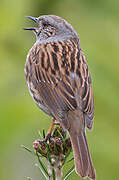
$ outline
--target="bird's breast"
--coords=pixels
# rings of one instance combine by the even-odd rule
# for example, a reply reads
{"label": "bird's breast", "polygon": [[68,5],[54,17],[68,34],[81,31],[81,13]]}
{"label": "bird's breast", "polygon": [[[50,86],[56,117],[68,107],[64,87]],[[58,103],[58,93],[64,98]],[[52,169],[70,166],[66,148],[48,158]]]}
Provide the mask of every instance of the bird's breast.
{"label": "bird's breast", "polygon": [[[26,79],[30,93],[32,96],[36,104],[44,111],[49,114],[51,114],[45,104],[39,92],[39,88],[43,82],[44,83],[50,85],[50,86],[52,90],[58,85],[58,92],[62,94],[65,90],[66,89],[67,89],[66,93],[63,96],[67,97],[69,99],[73,97],[73,101],[76,103],[71,83],[71,77],[72,73],[78,73],[77,69],[79,70],[80,61],[79,54],[79,50],[76,43],[72,40],[67,40],[65,41],[56,41],[44,43],[40,44],[41,43],[36,43],[31,49],[28,54],[25,66],[25,71]],[[73,95],[69,96],[72,91]],[[68,85],[69,89],[66,88]],[[69,92],[70,89],[70,93]]]}

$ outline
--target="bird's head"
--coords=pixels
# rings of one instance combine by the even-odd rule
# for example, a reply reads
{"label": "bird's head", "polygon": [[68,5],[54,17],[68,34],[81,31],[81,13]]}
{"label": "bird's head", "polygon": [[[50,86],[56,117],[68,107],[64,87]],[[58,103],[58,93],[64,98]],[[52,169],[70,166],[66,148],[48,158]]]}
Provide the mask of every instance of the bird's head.
{"label": "bird's head", "polygon": [[37,39],[41,40],[45,40],[50,38],[51,39],[59,38],[61,41],[61,39],[70,38],[72,37],[73,38],[79,39],[77,34],[73,27],[65,20],[57,16],[53,15],[44,15],[37,18],[35,17],[27,16],[27,17],[32,20],[39,25],[38,26],[38,27],[25,28],[25,30],[30,30],[34,32],[37,38]]}

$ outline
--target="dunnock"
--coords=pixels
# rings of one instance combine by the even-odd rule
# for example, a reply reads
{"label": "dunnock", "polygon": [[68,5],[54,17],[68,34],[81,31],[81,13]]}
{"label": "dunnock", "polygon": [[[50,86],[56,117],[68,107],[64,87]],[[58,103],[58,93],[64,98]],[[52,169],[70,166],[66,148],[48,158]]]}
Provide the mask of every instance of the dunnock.
{"label": "dunnock", "polygon": [[37,18],[32,17],[28,15],[28,18],[34,21],[38,24],[38,27],[26,28],[26,30],[31,30],[35,33],[36,37],[36,42],[30,50],[27,56],[25,67],[25,71],[26,79],[30,93],[33,98],[35,102],[43,111],[59,121],[63,128],[66,129],[69,133],[73,149],[75,164],[75,168],[77,173],[83,178],[90,177],[88,178],[95,179],[96,176],[89,151],[85,133],[86,128],[91,129],[93,125],[94,109],[94,104],[92,88],[91,83],[91,79],[87,64],[86,59],[81,49],[80,45],[80,41],[77,33],[74,29],[68,22],[61,18],[57,16],[53,15],[45,15]]}

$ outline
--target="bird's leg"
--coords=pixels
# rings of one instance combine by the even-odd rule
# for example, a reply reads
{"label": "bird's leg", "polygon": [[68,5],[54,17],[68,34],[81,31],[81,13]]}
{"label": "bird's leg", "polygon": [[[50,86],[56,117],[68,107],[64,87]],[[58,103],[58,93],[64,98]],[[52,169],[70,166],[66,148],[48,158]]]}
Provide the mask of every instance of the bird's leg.
{"label": "bird's leg", "polygon": [[47,134],[43,140],[39,140],[39,142],[45,142],[51,137],[51,133],[54,126],[55,125],[59,125],[60,127],[60,122],[56,121],[55,117],[54,119],[53,117],[52,122],[47,133]]}
{"label": "bird's leg", "polygon": [[49,128],[48,132],[46,136],[46,140],[50,138],[51,134],[51,132],[55,124],[55,120],[57,119],[53,118],[52,121],[52,122]]}

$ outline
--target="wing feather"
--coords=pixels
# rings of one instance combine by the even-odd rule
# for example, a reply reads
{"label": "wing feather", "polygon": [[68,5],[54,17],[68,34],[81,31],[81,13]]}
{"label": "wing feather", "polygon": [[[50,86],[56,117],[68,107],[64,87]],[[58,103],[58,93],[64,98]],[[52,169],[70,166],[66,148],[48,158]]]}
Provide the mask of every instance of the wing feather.
{"label": "wing feather", "polygon": [[[37,61],[34,61],[35,52],[35,47],[31,50],[31,54],[28,58],[28,62],[25,66],[29,66],[32,68],[26,67],[29,72],[30,79],[35,86],[38,92],[40,97],[43,101],[44,105],[50,110],[51,114],[58,117],[63,116],[63,112],[74,110],[78,107],[78,101],[82,101],[79,104],[82,104],[82,110],[84,113],[85,118],[87,127],[90,129],[92,128],[94,112],[94,105],[92,89],[91,84],[91,79],[85,57],[82,52],[77,45],[70,40],[63,42],[57,42],[57,49],[55,48],[56,44],[55,42],[40,45],[37,45]],[[32,69],[32,74],[31,72],[29,69]],[[64,58],[63,54],[65,56],[65,60]],[[78,92],[78,97],[77,95]]]}

